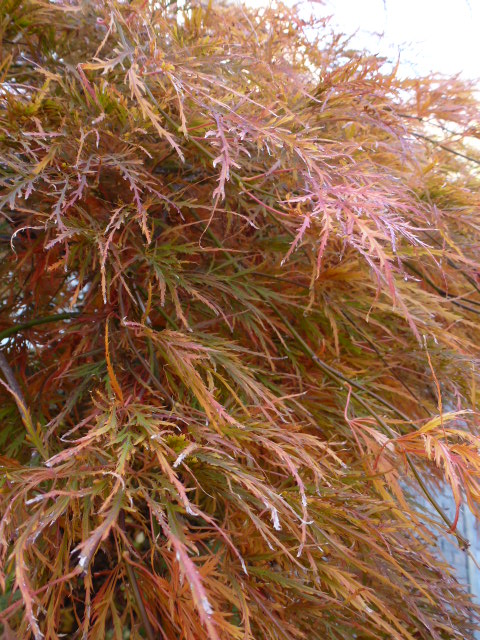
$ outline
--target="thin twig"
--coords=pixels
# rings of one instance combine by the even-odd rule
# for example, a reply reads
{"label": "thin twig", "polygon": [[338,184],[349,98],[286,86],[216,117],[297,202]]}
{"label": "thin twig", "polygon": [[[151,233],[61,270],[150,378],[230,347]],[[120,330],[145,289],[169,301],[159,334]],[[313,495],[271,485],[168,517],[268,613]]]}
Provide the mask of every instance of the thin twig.
{"label": "thin twig", "polygon": [[419,133],[411,132],[412,135],[417,138],[422,139],[440,148],[445,151],[468,160],[470,162],[480,165],[480,160],[461,152],[455,150],[429,137]]}

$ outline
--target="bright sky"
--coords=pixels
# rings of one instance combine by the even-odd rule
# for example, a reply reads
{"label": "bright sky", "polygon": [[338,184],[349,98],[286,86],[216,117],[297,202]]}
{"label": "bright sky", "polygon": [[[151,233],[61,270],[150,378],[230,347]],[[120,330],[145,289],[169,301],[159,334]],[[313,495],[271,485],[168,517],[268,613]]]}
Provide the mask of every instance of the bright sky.
{"label": "bright sky", "polygon": [[[407,75],[426,74],[435,70],[449,75],[461,72],[465,78],[480,79],[480,0],[324,0],[325,6],[313,5],[315,13],[332,14],[332,23],[341,31],[348,34],[358,31],[352,44],[395,59],[400,51],[400,56],[402,72]],[[380,40],[376,34],[383,33],[384,37]]]}

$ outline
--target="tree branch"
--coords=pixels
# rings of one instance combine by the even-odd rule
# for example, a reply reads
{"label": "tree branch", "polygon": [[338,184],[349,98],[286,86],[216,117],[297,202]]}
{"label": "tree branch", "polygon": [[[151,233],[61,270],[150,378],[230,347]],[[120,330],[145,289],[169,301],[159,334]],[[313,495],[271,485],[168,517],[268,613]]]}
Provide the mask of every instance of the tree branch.
{"label": "tree branch", "polygon": [[54,322],[66,319],[74,318],[80,316],[79,312],[73,312],[69,313],[63,313],[34,319],[20,324],[14,325],[8,329],[0,332],[0,341],[3,340],[24,330],[35,326]]}

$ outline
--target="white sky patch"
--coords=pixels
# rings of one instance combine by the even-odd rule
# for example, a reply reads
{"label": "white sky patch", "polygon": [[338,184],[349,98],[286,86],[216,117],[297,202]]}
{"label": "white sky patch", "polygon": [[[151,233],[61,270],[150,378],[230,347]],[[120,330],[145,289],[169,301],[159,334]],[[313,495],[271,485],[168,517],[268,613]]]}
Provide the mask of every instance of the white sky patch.
{"label": "white sky patch", "polygon": [[332,26],[347,34],[356,33],[351,45],[367,49],[373,53],[379,53],[395,60],[400,53],[401,74],[411,76],[425,75],[434,72],[450,75],[460,73],[466,79],[480,79],[480,0],[324,0],[324,6],[318,5],[314,10],[317,15],[332,15]]}

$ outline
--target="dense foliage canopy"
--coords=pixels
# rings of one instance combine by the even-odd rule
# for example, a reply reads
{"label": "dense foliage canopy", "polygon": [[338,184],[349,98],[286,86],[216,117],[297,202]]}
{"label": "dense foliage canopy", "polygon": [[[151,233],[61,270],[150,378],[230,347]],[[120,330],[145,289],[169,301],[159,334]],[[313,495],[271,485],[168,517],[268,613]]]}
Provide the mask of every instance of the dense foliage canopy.
{"label": "dense foliage canopy", "polygon": [[457,78],[400,79],[392,66],[375,56],[350,50],[348,40],[331,34],[327,21],[306,20],[289,8],[250,9],[236,5],[107,0],[1,0],[0,5],[0,453],[0,586],[4,638],[155,638],[189,640],[412,639],[471,638],[479,614],[434,545],[438,536],[448,536],[468,553],[467,543],[435,500],[441,483],[450,485],[457,504],[480,512],[480,445],[477,413],[480,292],[479,154],[472,141],[480,136],[478,106],[469,87]]}

